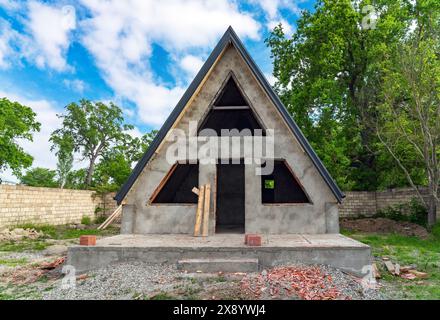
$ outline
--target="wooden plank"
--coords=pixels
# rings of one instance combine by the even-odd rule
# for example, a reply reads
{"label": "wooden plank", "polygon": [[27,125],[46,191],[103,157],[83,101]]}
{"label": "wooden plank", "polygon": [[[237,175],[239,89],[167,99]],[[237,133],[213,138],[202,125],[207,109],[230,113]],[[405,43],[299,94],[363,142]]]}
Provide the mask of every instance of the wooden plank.
{"label": "wooden plank", "polygon": [[102,230],[107,228],[119,215],[122,211],[122,206],[119,206],[114,212],[106,221],[103,225]]}
{"label": "wooden plank", "polygon": [[210,198],[211,188],[210,184],[206,184],[208,185],[205,185],[205,194],[204,205],[203,224],[203,237],[207,237],[209,232],[209,224],[210,204]]}
{"label": "wooden plank", "polygon": [[388,271],[392,274],[394,274],[395,270],[394,264],[392,262],[388,261],[384,261],[384,263]]}
{"label": "wooden plank", "polygon": [[176,169],[178,165],[178,163],[177,163],[172,166],[172,167],[161,181],[158,186],[153,193],[150,198],[148,202],[148,204],[151,204],[155,199],[167,182]]}
{"label": "wooden plank", "polygon": [[248,110],[251,108],[248,106],[215,106],[214,105],[213,110]]}
{"label": "wooden plank", "polygon": [[116,208],[114,212],[96,229],[100,230],[105,229],[119,214],[122,210],[122,205],[121,205],[117,208]]}
{"label": "wooden plank", "polygon": [[196,214],[195,225],[194,231],[194,235],[195,237],[200,236],[200,231],[202,220],[202,214],[204,198],[205,186],[202,186],[200,189]]}
{"label": "wooden plank", "polygon": [[199,196],[200,190],[197,188],[195,186],[192,190],[192,192],[198,196]]}

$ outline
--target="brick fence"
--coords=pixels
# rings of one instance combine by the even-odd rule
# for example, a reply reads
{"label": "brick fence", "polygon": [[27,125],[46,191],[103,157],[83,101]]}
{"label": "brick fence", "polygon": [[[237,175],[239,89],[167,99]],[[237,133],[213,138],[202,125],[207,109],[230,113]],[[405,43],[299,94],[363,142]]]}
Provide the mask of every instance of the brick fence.
{"label": "brick fence", "polygon": [[[95,213],[99,211],[100,213],[109,214],[115,209],[116,203],[112,198],[115,194],[98,195],[94,191],[44,188],[31,187],[20,185],[0,185],[0,227],[13,226],[27,223],[40,224],[61,225],[71,223],[79,223],[84,216],[95,217]],[[105,211],[96,209],[105,207]]]}
{"label": "brick fence", "polygon": [[[116,203],[113,199],[114,193],[100,195],[93,191],[28,187],[20,185],[0,185],[0,227],[18,225],[27,223],[59,225],[71,223],[79,223],[84,215],[93,217],[97,214],[110,215],[116,207]],[[346,192],[346,197],[339,208],[341,217],[372,216],[381,210],[393,205],[407,203],[417,195],[412,189],[395,189],[373,192]],[[440,218],[440,207],[436,215]],[[422,190],[422,194],[427,194],[426,190]]]}
{"label": "brick fence", "polygon": [[[401,188],[399,189],[391,189],[383,191],[364,191],[346,192],[346,197],[343,202],[339,207],[339,212],[341,217],[354,217],[362,215],[365,216],[372,216],[379,212],[379,211],[398,204],[404,204],[410,202],[412,199],[417,197],[416,192],[410,188]],[[428,193],[426,189],[421,189],[422,196],[426,197]],[[440,219],[440,206],[437,210],[437,215]]]}

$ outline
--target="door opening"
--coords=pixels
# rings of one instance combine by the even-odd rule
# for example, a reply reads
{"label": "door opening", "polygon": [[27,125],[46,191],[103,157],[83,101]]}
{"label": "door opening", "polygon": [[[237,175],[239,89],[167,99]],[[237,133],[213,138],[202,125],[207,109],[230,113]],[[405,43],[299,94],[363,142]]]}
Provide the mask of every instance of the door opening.
{"label": "door opening", "polygon": [[217,165],[217,192],[216,225],[216,233],[245,233],[245,182],[244,163],[236,164],[220,164]]}

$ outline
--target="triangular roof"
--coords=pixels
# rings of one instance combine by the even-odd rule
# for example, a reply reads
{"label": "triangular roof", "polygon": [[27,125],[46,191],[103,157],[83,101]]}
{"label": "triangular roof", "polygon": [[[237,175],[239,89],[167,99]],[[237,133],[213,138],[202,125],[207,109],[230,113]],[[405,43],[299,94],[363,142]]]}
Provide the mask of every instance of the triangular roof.
{"label": "triangular roof", "polygon": [[287,110],[247,51],[232,27],[229,27],[204,64],[158,133],[148,149],[136,166],[126,182],[117,194],[114,199],[120,204],[123,200],[141,173],[144,168],[155,153],[157,149],[185,107],[217,60],[230,43],[234,46],[244,60],[259,83],[271,101],[276,107],[289,128],[312,161],[316,168],[339,202],[341,202],[345,196],[339,188],[295,122],[289,114]]}

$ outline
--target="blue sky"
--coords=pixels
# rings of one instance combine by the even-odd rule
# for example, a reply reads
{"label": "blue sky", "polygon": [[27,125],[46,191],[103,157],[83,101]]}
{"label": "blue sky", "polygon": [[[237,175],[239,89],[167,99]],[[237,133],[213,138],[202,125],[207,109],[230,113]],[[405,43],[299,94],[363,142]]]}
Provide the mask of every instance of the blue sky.
{"label": "blue sky", "polygon": [[[123,108],[127,122],[136,125],[133,135],[140,135],[161,125],[228,26],[231,24],[271,83],[272,68],[269,51],[263,42],[274,25],[281,23],[288,34],[295,30],[295,22],[301,10],[313,8],[313,1],[271,0],[251,0],[247,1],[227,0],[204,1],[172,0],[163,1],[149,0],[130,0],[30,1],[0,0],[0,95],[27,105],[33,108],[42,124],[42,131],[34,136],[34,142],[19,142],[35,158],[34,165],[55,168],[56,158],[50,153],[49,134],[61,124],[56,113],[62,113],[65,105],[81,98],[103,101],[112,101]],[[9,171],[0,175],[6,180],[14,180]],[[78,160],[77,167],[82,165]]]}

